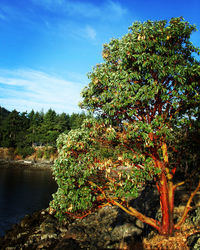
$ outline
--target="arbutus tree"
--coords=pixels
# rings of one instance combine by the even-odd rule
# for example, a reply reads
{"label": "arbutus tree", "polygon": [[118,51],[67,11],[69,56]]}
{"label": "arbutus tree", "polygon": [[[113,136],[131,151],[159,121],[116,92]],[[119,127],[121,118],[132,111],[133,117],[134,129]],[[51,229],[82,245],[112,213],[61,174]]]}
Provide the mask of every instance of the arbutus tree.
{"label": "arbutus tree", "polygon": [[[169,23],[165,21],[148,21],[143,23],[135,22],[130,28],[130,32],[120,39],[113,39],[109,44],[105,44],[102,53],[104,62],[97,65],[89,75],[90,83],[82,92],[83,99],[81,107],[96,114],[98,118],[86,120],[80,129],[73,130],[67,135],[61,135],[58,140],[58,146],[59,156],[54,166],[54,174],[58,185],[58,189],[50,206],[56,210],[58,215],[62,216],[66,213],[80,212],[107,202],[118,206],[126,212],[155,228],[161,235],[173,235],[174,231],[179,229],[184,222],[188,213],[192,199],[199,189],[200,185],[193,191],[187,203],[183,215],[175,225],[173,218],[174,202],[174,194],[177,187],[184,183],[174,183],[173,177],[179,164],[170,156],[176,154],[176,131],[184,124],[191,125],[191,121],[199,118],[200,90],[200,62],[195,58],[195,54],[199,55],[199,50],[190,41],[190,34],[197,29],[182,18],[172,18]],[[129,205],[129,198],[138,196],[138,190],[148,180],[154,180],[159,193],[162,217],[160,222],[141,213]]]}

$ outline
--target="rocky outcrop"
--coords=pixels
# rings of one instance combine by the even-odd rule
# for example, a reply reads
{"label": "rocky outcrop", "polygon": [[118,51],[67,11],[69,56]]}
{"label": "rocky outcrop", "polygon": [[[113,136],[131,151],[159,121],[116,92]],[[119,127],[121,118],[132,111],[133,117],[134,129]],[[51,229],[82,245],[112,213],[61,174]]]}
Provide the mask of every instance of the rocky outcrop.
{"label": "rocky outcrop", "polygon": [[188,237],[188,245],[190,249],[192,249],[196,250],[200,249],[200,232],[199,232],[197,233],[196,233]]}
{"label": "rocky outcrop", "polygon": [[[67,249],[71,250],[86,249],[143,249],[142,241],[143,237],[149,238],[153,234],[152,229],[148,227],[134,217],[130,216],[118,208],[116,207],[106,206],[82,219],[73,219],[66,216],[65,222],[59,222],[53,214],[49,214],[48,209],[36,212],[32,215],[25,216],[20,223],[14,225],[12,229],[6,233],[4,237],[0,239],[0,249],[4,250],[19,249],[51,249],[60,250]],[[155,193],[152,188],[148,188],[143,190],[140,197],[132,201],[132,205],[149,216],[159,216],[159,202]],[[200,230],[196,230],[193,234],[188,236],[187,243],[189,249],[199,249],[200,244],[199,233]],[[198,207],[191,211],[189,221],[198,229],[200,214],[199,216],[200,209]]]}
{"label": "rocky outcrop", "polygon": [[90,215],[81,220],[73,220],[69,218],[64,223],[60,223],[54,216],[49,214],[46,210],[39,211],[30,216],[26,216],[19,224],[13,226],[12,230],[8,231],[6,235],[0,240],[1,249],[69,249],[102,249],[109,248],[114,249],[118,248],[120,244],[133,244],[133,242],[138,242],[142,234],[143,228],[143,223],[136,219],[126,214],[115,207],[106,206],[102,208],[97,212]]}

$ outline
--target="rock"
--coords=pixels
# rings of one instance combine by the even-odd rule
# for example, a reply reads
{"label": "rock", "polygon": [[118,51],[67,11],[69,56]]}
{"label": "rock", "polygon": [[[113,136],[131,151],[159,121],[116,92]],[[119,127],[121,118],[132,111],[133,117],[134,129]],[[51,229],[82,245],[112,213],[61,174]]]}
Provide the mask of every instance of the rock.
{"label": "rock", "polygon": [[133,240],[142,234],[143,224],[139,222],[134,218],[119,209],[120,208],[107,206],[101,209],[97,212],[84,218],[83,220],[79,221],[74,221],[69,227],[65,237],[70,237],[79,242],[79,243],[82,248],[89,248],[91,247],[95,249],[95,247],[100,248],[112,248],[122,240],[129,241],[130,239]]}
{"label": "rock", "polygon": [[80,248],[80,247],[79,243],[76,240],[72,239],[65,239],[61,240],[55,248],[54,250],[61,250],[65,249],[74,250],[83,249],[85,248]]}
{"label": "rock", "polygon": [[143,232],[142,231],[139,227],[138,229],[134,224],[129,223],[125,223],[125,224],[118,226],[116,226],[113,230],[111,234],[112,239],[117,241],[118,240],[122,240],[129,237],[134,237],[134,235],[139,235]]}
{"label": "rock", "polygon": [[[71,219],[67,217],[65,222],[61,223],[54,217],[54,213],[50,215],[46,210],[39,211],[24,217],[19,224],[14,225],[12,230],[11,230],[2,238],[0,238],[0,250],[11,249],[73,249],[98,249],[120,249],[130,247],[129,249],[136,249],[135,246],[142,241],[142,237],[148,235],[147,232],[152,231],[151,227],[146,231],[147,227],[139,220],[127,214],[122,210],[117,207],[106,206],[82,219]],[[158,216],[159,201],[156,192],[152,189],[148,188],[142,191],[141,196],[131,202],[131,205],[148,216]],[[199,235],[198,233],[188,237],[188,246],[192,249],[198,249],[200,244]],[[199,222],[199,209],[192,210],[192,219],[197,226]]]}
{"label": "rock", "polygon": [[41,235],[41,240],[45,240],[54,238],[55,240],[57,238],[57,234],[49,233],[47,234],[45,234]]}
{"label": "rock", "polygon": [[199,226],[200,224],[200,207],[197,207],[194,211],[191,216],[191,220],[192,222],[195,226]]}
{"label": "rock", "polygon": [[29,222],[29,216],[27,215],[21,220],[20,225],[21,227],[25,227],[28,226]]}
{"label": "rock", "polygon": [[55,222],[49,222],[49,218],[47,218],[40,226],[40,230],[42,234],[56,234],[57,232],[57,231],[56,227]]}
{"label": "rock", "polygon": [[190,250],[200,249],[200,232],[199,232],[197,233],[196,233],[188,237],[187,242],[187,243],[190,248]]}

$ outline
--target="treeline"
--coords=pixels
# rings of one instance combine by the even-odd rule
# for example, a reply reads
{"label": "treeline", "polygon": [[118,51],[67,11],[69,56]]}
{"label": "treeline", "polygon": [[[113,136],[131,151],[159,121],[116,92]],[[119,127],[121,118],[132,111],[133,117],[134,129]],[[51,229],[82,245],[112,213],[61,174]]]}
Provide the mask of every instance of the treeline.
{"label": "treeline", "polygon": [[46,113],[42,112],[36,112],[32,110],[30,113],[24,112],[21,113],[15,110],[11,112],[0,106],[0,147],[15,148],[17,153],[18,153],[24,157],[32,153],[33,149],[32,146],[49,146],[56,147],[56,140],[60,134],[64,132],[67,133],[72,129],[79,128],[86,117],[87,117],[85,113],[74,113],[71,115],[65,113],[57,114],[54,110],[50,109]]}

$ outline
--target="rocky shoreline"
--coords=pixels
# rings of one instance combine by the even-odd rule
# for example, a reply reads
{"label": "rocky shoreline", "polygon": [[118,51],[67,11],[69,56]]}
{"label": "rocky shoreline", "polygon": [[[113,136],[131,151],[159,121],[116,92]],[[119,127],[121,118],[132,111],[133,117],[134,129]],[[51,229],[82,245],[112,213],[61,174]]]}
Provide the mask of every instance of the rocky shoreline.
{"label": "rocky shoreline", "polygon": [[40,161],[22,160],[10,160],[0,159],[0,168],[24,168],[41,169],[46,169],[50,170],[53,163],[54,162],[45,160],[47,161],[42,160]]}
{"label": "rocky shoreline", "polygon": [[[52,249],[68,249],[72,250],[83,249],[119,249],[121,244],[134,243],[138,245],[142,243],[140,239],[142,233],[143,225],[141,222],[135,222],[133,217],[131,222],[129,217],[124,214],[121,214],[116,208],[108,207],[104,207],[95,213],[81,220],[75,220],[68,218],[64,223],[60,223],[54,216],[49,214],[47,210],[44,210],[36,212],[32,215],[27,216],[18,224],[13,226],[13,229],[8,232],[0,241],[1,249]],[[120,220],[117,219],[120,215]]]}
{"label": "rocky shoreline", "polygon": [[[106,206],[82,219],[76,219],[66,216],[66,221],[61,223],[53,214],[49,212],[49,208],[38,211],[31,215],[27,215],[17,224],[13,225],[11,230],[7,231],[5,235],[0,238],[0,250],[35,249],[53,249],[57,250],[70,249],[68,250],[89,249],[95,250],[102,249],[128,249],[132,250],[149,249],[157,249],[155,248],[149,248],[144,245],[144,238],[151,238],[155,233],[149,226],[145,225],[140,221],[124,212],[116,207]],[[150,217],[154,217],[158,219],[160,216],[158,195],[152,185],[147,185],[138,198],[131,201],[131,205],[143,213]],[[187,220],[192,224],[195,229],[195,233],[191,234],[186,238],[187,248],[183,249],[200,249],[200,208],[199,199],[200,195],[199,193],[193,203],[194,209],[190,212]],[[10,160],[0,160],[0,168],[31,168],[44,170],[51,169],[52,162],[46,161]],[[180,211],[188,198],[191,191],[188,186],[184,191],[181,186],[177,191],[175,199],[177,201],[175,210]],[[175,217],[178,215],[175,212]]]}
{"label": "rocky shoreline", "polygon": [[[49,213],[49,209],[45,209],[34,213],[34,214],[25,216],[20,222],[12,227],[12,229],[7,232],[4,237],[0,238],[0,245],[2,250],[21,249],[67,249],[71,250],[84,249],[127,249],[124,247],[133,246],[129,249],[143,249],[142,244],[142,238],[145,232],[149,232],[149,228],[137,219],[127,214],[117,207],[106,206],[81,219],[76,219],[66,216],[66,221],[61,223],[54,215]],[[150,205],[156,205],[150,202],[147,204],[145,200],[148,192],[143,192],[139,199],[134,200],[134,205],[137,207],[141,207],[141,203],[143,200],[142,210],[146,208]]]}
{"label": "rocky shoreline", "polygon": [[[4,250],[19,249],[52,249],[59,250],[67,249],[71,250],[86,249],[128,249],[132,250],[149,249],[157,249],[155,248],[146,248],[143,240],[145,236],[147,239],[152,237],[155,233],[152,229],[135,218],[125,213],[117,207],[105,206],[80,220],[81,219],[74,219],[66,216],[66,221],[61,223],[53,214],[49,212],[49,209],[45,209],[26,216],[17,224],[12,227],[12,229],[7,232],[4,237],[0,238],[0,249]],[[142,191],[141,196],[132,201],[132,205],[149,216],[159,217],[159,202],[155,193],[152,188],[148,188]],[[187,220],[196,228],[195,233],[189,235],[186,239],[188,248],[183,249],[199,249],[200,245],[200,228],[198,229],[200,221],[200,207],[197,206],[196,209],[192,210]]]}

